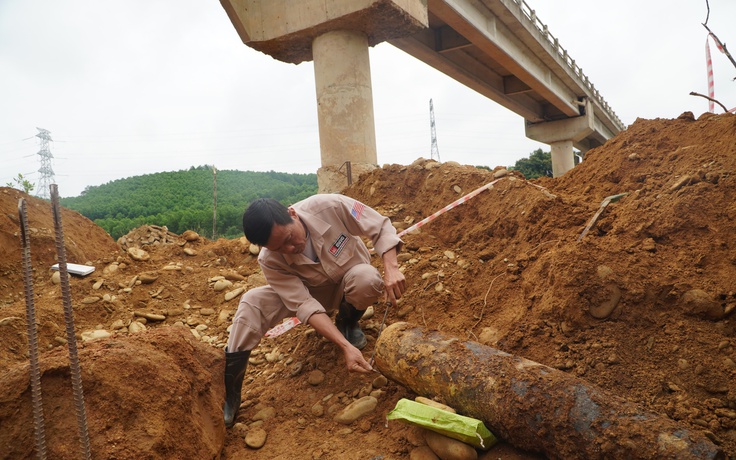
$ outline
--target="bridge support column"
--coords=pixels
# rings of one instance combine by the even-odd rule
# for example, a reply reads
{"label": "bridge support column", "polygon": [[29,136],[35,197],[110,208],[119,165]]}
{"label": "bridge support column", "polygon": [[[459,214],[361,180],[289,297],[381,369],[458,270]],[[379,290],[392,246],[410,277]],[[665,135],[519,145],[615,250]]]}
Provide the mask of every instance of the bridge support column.
{"label": "bridge support column", "polygon": [[369,47],[384,41],[411,35],[429,26],[427,0],[344,0],[336,1],[314,0],[220,0],[236,30],[245,44],[284,62],[297,64],[314,59],[314,65],[322,166],[318,172],[319,193],[338,192],[348,184],[345,163],[349,161],[353,178],[357,179],[360,173],[377,167],[377,158],[369,56]]}
{"label": "bridge support column", "polygon": [[366,35],[360,31],[339,30],[328,32],[316,38],[312,44],[317,102],[322,167],[317,172],[320,193],[340,192],[347,184],[345,162],[350,160],[352,175],[356,178],[361,173],[375,168],[377,164],[376,143],[368,42]]}
{"label": "bridge support column", "polygon": [[553,171],[553,177],[559,177],[574,167],[574,159],[573,146],[595,131],[595,121],[592,104],[586,100],[584,107],[584,113],[578,117],[541,123],[527,123],[525,129],[527,137],[536,141],[551,145],[551,155]]}
{"label": "bridge support column", "polygon": [[562,141],[554,142],[550,143],[551,151],[551,156],[553,177],[559,177],[574,167],[574,159],[573,144],[572,140],[564,140]]}

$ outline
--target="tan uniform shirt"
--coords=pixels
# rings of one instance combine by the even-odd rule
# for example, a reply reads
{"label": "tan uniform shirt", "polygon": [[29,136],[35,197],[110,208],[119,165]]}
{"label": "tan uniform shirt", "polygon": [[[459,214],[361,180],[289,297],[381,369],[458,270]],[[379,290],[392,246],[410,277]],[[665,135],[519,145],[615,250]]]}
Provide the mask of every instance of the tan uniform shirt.
{"label": "tan uniform shirt", "polygon": [[321,299],[325,299],[340,286],[345,273],[356,264],[370,264],[370,255],[360,236],[365,236],[371,240],[377,254],[381,255],[396,246],[399,251],[403,245],[389,219],[354,199],[338,194],[318,194],[292,205],[297,215],[306,226],[318,261],[314,261],[302,254],[281,254],[262,248],[258,259],[267,282],[279,296],[287,309],[296,312],[296,316],[304,323],[316,312],[324,312],[333,305],[323,306],[314,294]]}

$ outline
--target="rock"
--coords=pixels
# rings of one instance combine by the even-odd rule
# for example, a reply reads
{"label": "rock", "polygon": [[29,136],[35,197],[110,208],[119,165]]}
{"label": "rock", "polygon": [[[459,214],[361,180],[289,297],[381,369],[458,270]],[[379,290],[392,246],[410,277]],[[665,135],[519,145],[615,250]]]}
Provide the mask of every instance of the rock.
{"label": "rock", "polygon": [[119,270],[119,264],[117,263],[112,263],[103,269],[103,275],[111,275],[115,273]]}
{"label": "rock", "polygon": [[397,261],[401,263],[401,262],[405,262],[411,259],[412,258],[412,254],[408,253],[401,253],[397,255]]}
{"label": "rock", "polygon": [[150,254],[144,250],[134,247],[130,247],[127,251],[132,260],[139,261],[146,261],[150,259]]}
{"label": "rock", "polygon": [[200,237],[198,233],[191,230],[187,230],[181,234],[181,237],[185,239],[187,242],[191,242],[199,240]]}
{"label": "rock", "polygon": [[252,255],[257,256],[260,252],[260,248],[259,246],[254,244],[250,244],[249,247],[249,251]]}
{"label": "rock", "polygon": [[383,388],[388,382],[387,378],[385,376],[381,375],[374,379],[372,383],[372,387],[378,389]]}
{"label": "rock", "polygon": [[459,186],[454,184],[453,189],[457,194],[461,194],[462,192],[462,188]]}
{"label": "rock", "polygon": [[699,289],[693,289],[684,293],[680,300],[680,304],[683,308],[686,314],[710,320],[718,320],[723,318],[725,314],[723,309],[718,302],[715,301],[709,293]]}
{"label": "rock", "polygon": [[[414,310],[414,306],[412,305],[406,305],[396,313],[399,318],[403,318],[406,316]],[[441,286],[441,283],[437,283],[440,284]]]}
{"label": "rock", "polygon": [[323,416],[325,411],[323,406],[319,403],[315,403],[311,408],[311,412],[314,416],[319,417]]}
{"label": "rock", "polygon": [[100,279],[93,284],[93,289],[95,290],[99,290],[102,286],[104,283],[104,279]]}
{"label": "rock", "polygon": [[258,411],[252,418],[253,421],[257,421],[261,420],[264,421],[274,417],[276,414],[275,408],[271,407],[267,407]]}
{"label": "rock", "polygon": [[0,326],[10,325],[14,322],[24,323],[25,319],[20,317],[12,316],[8,317],[6,317],[0,320]]}
{"label": "rock", "polygon": [[672,192],[676,191],[685,185],[686,185],[690,182],[691,178],[692,177],[688,175],[684,175],[676,181],[670,188],[670,192]]}
{"label": "rock", "polygon": [[302,361],[296,361],[292,366],[289,372],[289,375],[293,377],[299,375],[303,369],[304,365]]}
{"label": "rock", "polygon": [[135,311],[134,316],[142,318],[145,318],[146,320],[155,321],[163,321],[167,318],[164,316],[165,315],[146,312]]}
{"label": "rock", "polygon": [[51,277],[51,282],[55,285],[59,285],[60,283],[60,272],[55,270]]}
{"label": "rock", "polygon": [[188,255],[189,256],[196,256],[197,254],[197,253],[194,249],[190,248],[184,248],[183,250],[184,254]]}
{"label": "rock", "polygon": [[210,316],[214,315],[215,311],[213,308],[212,308],[206,307],[208,308],[204,308],[200,309],[200,314],[203,316]]}
{"label": "rock", "polygon": [[128,328],[129,333],[137,333],[145,331],[147,329],[146,326],[136,321],[132,321],[128,327]]}
{"label": "rock", "polygon": [[504,169],[499,169],[494,171],[493,174],[494,179],[498,179],[506,176],[510,173],[509,172],[507,169],[503,168]]}
{"label": "rock", "polygon": [[228,301],[239,296],[243,293],[245,289],[243,287],[239,287],[234,290],[227,292],[224,297],[226,301]]}
{"label": "rock", "polygon": [[97,296],[90,296],[83,298],[81,301],[82,304],[90,304],[98,302],[101,298]]}
{"label": "rock", "polygon": [[235,272],[227,272],[223,275],[226,280],[235,281],[244,281],[245,277]]}
{"label": "rock", "polygon": [[262,447],[265,443],[267,438],[267,432],[262,428],[259,427],[249,430],[245,437],[245,442],[247,446],[254,449],[258,449]]}
{"label": "rock", "polygon": [[361,318],[362,320],[366,320],[370,319],[374,316],[375,312],[375,310],[373,306],[368,306],[370,307],[367,307],[363,314]]}
{"label": "rock", "polygon": [[440,460],[440,459],[429,446],[425,445],[425,446],[418,447],[411,450],[409,454],[409,459],[412,460]]}
{"label": "rock", "polygon": [[82,332],[82,339],[84,342],[91,341],[99,339],[109,338],[111,335],[109,332],[103,329],[93,330],[95,331]]}
{"label": "rock", "polygon": [[335,421],[346,425],[351,423],[363,416],[368,414],[376,408],[378,402],[376,398],[372,396],[366,396],[355,401],[350,404],[337,414],[334,418]]}
{"label": "rock", "polygon": [[429,430],[425,430],[425,439],[430,449],[442,460],[477,460],[478,454],[474,447],[459,441]]}
{"label": "rock", "polygon": [[320,384],[324,381],[325,377],[324,373],[322,371],[318,370],[314,370],[308,374],[308,383],[311,385],[315,386]]}
{"label": "rock", "polygon": [[221,325],[225,324],[229,322],[229,318],[231,311],[229,310],[221,310],[218,316],[218,318],[216,322],[217,325]]}
{"label": "rock", "polygon": [[151,284],[157,280],[159,276],[157,273],[145,272],[143,273],[138,275],[138,279],[141,283],[142,284]]}
{"label": "rock", "polygon": [[275,348],[275,349],[265,355],[266,359],[267,362],[272,363],[279,361],[283,358],[283,354],[280,353],[278,347]]}
{"label": "rock", "polygon": [[612,282],[609,282],[599,290],[600,299],[597,296],[596,300],[600,300],[598,303],[589,306],[589,311],[590,315],[597,319],[604,319],[610,316],[618,305],[622,295],[620,288]]}
{"label": "rock", "polygon": [[218,292],[230,288],[234,284],[230,281],[226,279],[218,279],[214,284],[213,289]]}

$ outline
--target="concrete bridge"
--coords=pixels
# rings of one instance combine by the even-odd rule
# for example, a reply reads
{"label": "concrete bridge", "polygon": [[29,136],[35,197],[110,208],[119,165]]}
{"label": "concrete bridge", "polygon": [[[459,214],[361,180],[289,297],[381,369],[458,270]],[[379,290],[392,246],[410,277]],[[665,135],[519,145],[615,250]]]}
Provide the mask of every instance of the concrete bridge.
{"label": "concrete bridge", "polygon": [[553,176],[560,176],[574,167],[573,147],[584,152],[603,143],[625,127],[583,72],[524,0],[220,0],[244,44],[287,63],[314,62],[322,166],[318,172],[320,192],[340,191],[346,184],[344,164],[348,161],[354,175],[375,168],[377,160],[369,56],[368,47],[386,41],[518,114],[524,118],[527,138],[551,145]]}

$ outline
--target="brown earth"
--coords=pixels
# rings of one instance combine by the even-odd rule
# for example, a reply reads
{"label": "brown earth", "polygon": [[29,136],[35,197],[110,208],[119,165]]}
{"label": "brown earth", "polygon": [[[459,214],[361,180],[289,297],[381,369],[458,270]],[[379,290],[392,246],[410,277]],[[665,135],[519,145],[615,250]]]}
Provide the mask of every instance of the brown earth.
{"label": "brown earth", "polygon": [[[736,115],[704,115],[696,120],[688,112],[677,119],[640,120],[602,146],[587,153],[583,162],[561,178],[530,181],[507,174],[490,189],[406,236],[401,262],[409,288],[398,306],[389,309],[386,322],[406,321],[480,342],[563,371],[705,435],[736,459],[736,242]],[[371,390],[374,377],[347,373],[338,350],[304,325],[260,344],[248,369],[237,426],[227,432],[220,423],[223,361],[221,352],[238,298],[226,301],[223,293],[238,287],[250,288],[264,283],[245,239],[210,241],[200,237],[189,240],[158,227],[140,227],[118,244],[90,221],[73,212],[62,213],[68,262],[92,264],[98,269],[90,276],[70,278],[93,458],[220,458],[388,459],[409,458],[411,450],[423,442],[416,429],[384,419],[399,398],[416,396],[393,381],[384,386],[376,410],[348,426],[336,422],[327,414]],[[0,191],[0,399],[0,459],[33,457],[33,430],[17,208],[18,197],[28,199],[36,311],[39,335],[47,444],[51,458],[75,458],[76,426],[66,354],[62,298],[48,271],[56,252],[49,204],[4,187]],[[420,160],[409,166],[387,165],[365,175],[345,192],[388,215],[399,229],[409,226],[494,178],[494,173],[469,166]],[[374,317],[361,321],[370,338],[364,355],[371,356],[385,306],[377,303]],[[537,458],[502,443],[482,458]],[[245,446],[244,435],[260,425],[269,436],[258,451]],[[578,239],[606,196],[628,194],[605,207],[585,238]],[[83,342],[81,335],[99,328],[112,332],[111,338]],[[134,261],[125,249],[138,246],[151,256],[147,261]],[[324,382],[312,386],[307,380],[314,369],[324,372]],[[213,287],[218,275],[234,283],[219,293]],[[132,320],[145,322],[146,332],[128,333]],[[164,321],[142,319],[146,313],[162,314]],[[316,403],[325,407],[324,416],[313,413]]]}

